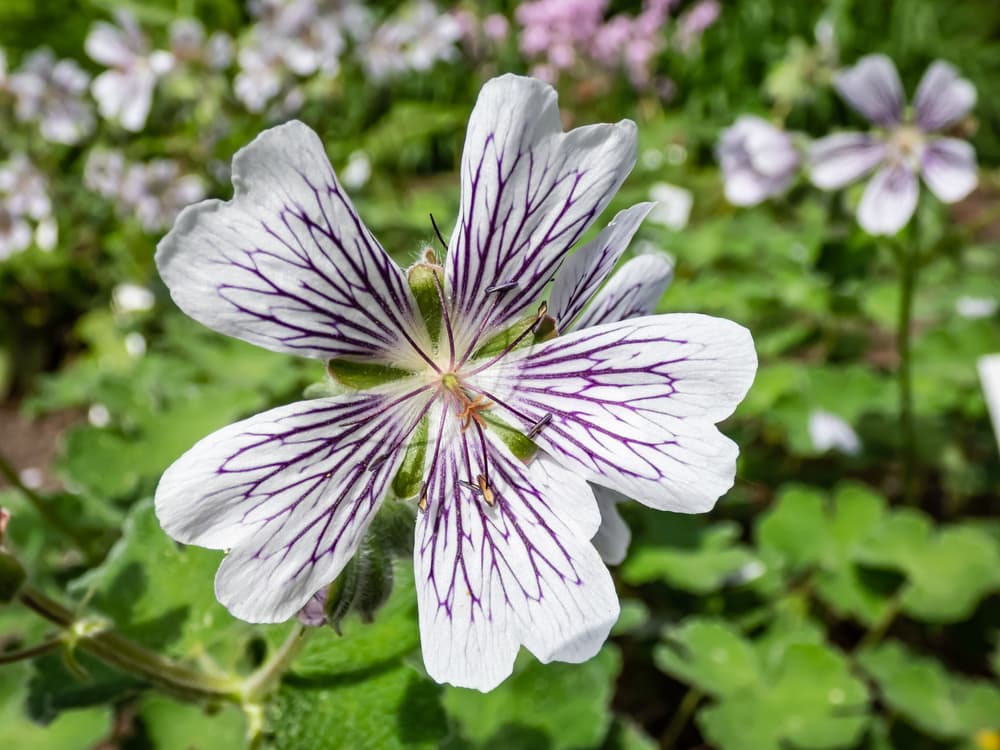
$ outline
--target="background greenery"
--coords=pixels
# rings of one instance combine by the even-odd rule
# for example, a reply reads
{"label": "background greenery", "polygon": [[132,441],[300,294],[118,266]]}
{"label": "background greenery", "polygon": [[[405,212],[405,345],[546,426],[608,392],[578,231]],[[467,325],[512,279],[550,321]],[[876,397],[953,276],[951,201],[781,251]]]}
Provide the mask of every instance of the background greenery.
{"label": "background greenery", "polygon": [[[561,106],[574,124],[631,117],[639,122],[640,163],[607,214],[645,198],[656,181],[681,185],[695,193],[691,222],[678,232],[648,222],[638,235],[677,258],[676,278],[659,309],[719,314],[749,326],[758,344],[762,367],[749,397],[724,428],[743,448],[737,485],[710,515],[692,517],[624,507],[635,541],[616,575],[624,611],[613,637],[597,658],[583,665],[541,665],[523,653],[514,676],[488,696],[434,684],[422,675],[409,564],[397,563],[392,597],[368,625],[355,615],[311,638],[262,712],[264,746],[278,748],[720,748],[724,750],[1000,748],[1000,461],[976,375],[976,358],[1000,350],[1000,317],[969,319],[955,313],[959,297],[1000,296],[1000,96],[1000,7],[993,0],[799,3],[744,0],[728,3],[695,50],[667,50],[656,65],[677,84],[671,102],[634,89],[620,75],[605,96],[587,97],[585,81],[561,80]],[[177,546],[159,530],[149,500],[162,470],[201,436],[242,416],[295,399],[323,374],[315,367],[204,330],[174,308],[152,265],[156,237],[82,187],[85,149],[44,144],[28,125],[13,126],[1,136],[2,157],[26,151],[50,176],[61,237],[55,252],[32,249],[0,263],[0,391],[8,404],[0,440],[33,439],[33,427],[16,433],[12,413],[64,418],[51,488],[32,499],[14,488],[0,490],[0,504],[12,511],[7,543],[36,585],[72,609],[83,624],[100,624],[159,652],[216,674],[249,673],[281,642],[288,627],[254,628],[234,620],[214,599],[211,582],[221,553]],[[898,287],[892,253],[854,225],[855,191],[826,196],[798,183],[783,200],[745,211],[727,206],[712,151],[720,130],[745,111],[783,116],[789,127],[817,136],[858,122],[828,87],[828,69],[818,62],[813,29],[821,17],[832,23],[843,64],[876,50],[896,60],[908,91],[936,57],[952,61],[979,89],[974,141],[983,171],[979,192],[951,211],[927,199],[901,239],[928,254],[915,302],[914,363],[920,490],[917,504],[902,504],[894,342]],[[500,70],[527,71],[512,39],[492,53],[376,84],[349,63],[335,81],[309,93],[299,117],[319,131],[337,168],[362,149],[372,161],[372,178],[353,197],[365,222],[402,263],[410,262],[433,237],[427,213],[449,228],[458,203],[457,165],[468,112],[483,81]],[[234,705],[179,701],[93,658],[78,627],[54,650],[32,661],[0,665],[0,735],[8,748],[235,748],[244,746],[249,718]],[[158,93],[147,129],[133,137],[105,123],[97,138],[139,160],[168,154],[207,179],[271,120],[197,88]],[[82,51],[85,35],[116,3],[57,0],[4,0],[0,5],[0,40],[12,69],[26,52],[44,44],[98,72]],[[160,1],[135,7],[153,39],[164,40],[169,19],[194,13],[208,26],[238,35],[250,18],[237,0]],[[857,456],[815,450],[806,425],[816,408],[836,413],[854,426],[864,447]],[[55,631],[23,606],[0,607],[0,649],[9,652],[45,642]],[[125,313],[110,306],[112,289],[124,281],[147,285],[157,294],[153,310]],[[129,356],[124,341],[133,332],[148,342],[143,356]],[[217,179],[209,192],[228,197],[228,179]],[[86,420],[95,404],[106,408],[108,420]],[[202,134],[213,121],[225,126],[211,141]]]}

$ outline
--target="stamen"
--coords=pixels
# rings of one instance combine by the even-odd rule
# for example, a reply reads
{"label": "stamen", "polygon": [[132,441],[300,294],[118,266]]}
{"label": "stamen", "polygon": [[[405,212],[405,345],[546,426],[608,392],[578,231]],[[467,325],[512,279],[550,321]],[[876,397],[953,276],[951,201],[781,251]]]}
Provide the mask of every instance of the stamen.
{"label": "stamen", "polygon": [[511,280],[513,281],[504,282],[490,286],[485,289],[485,293],[497,293],[506,291],[517,287],[519,282]]}
{"label": "stamen", "polygon": [[426,486],[421,489],[418,503],[418,507],[421,512],[426,512],[428,505],[426,490]]}
{"label": "stamen", "polygon": [[532,426],[526,435],[527,439],[532,439],[538,435],[544,427],[551,423],[553,417],[552,413],[546,413]]}
{"label": "stamen", "polygon": [[478,487],[488,505],[492,507],[495,505],[495,496],[487,481],[486,477],[482,474],[477,476],[477,481]]}
{"label": "stamen", "polygon": [[432,213],[429,213],[430,220],[432,224],[434,231],[446,252],[448,248],[448,243],[445,241],[441,232],[437,225]]}
{"label": "stamen", "polygon": [[478,485],[468,481],[464,480],[457,480],[458,484],[476,493],[480,493],[481,489]]}
{"label": "stamen", "polygon": [[451,368],[454,370],[456,349],[454,340],[454,336],[448,306],[446,302],[442,285],[437,273],[432,273],[438,295],[442,313],[442,317],[444,322],[449,344],[449,358]]}
{"label": "stamen", "polygon": [[468,375],[475,375],[490,367],[508,354],[520,344],[526,337],[534,332],[538,326],[545,318],[547,314],[547,303],[543,301],[540,305],[535,319],[528,328],[519,335],[498,354],[487,362],[467,374]]}

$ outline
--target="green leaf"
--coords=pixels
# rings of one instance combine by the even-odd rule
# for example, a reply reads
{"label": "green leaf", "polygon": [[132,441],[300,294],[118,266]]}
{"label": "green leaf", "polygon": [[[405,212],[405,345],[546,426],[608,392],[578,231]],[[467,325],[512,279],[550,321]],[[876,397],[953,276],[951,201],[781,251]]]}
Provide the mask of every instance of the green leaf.
{"label": "green leaf", "polygon": [[289,674],[267,711],[266,727],[271,731],[265,746],[278,750],[385,750],[426,748],[431,750],[439,747],[447,732],[445,716],[439,701],[441,688],[408,666],[398,664],[385,668],[371,668],[329,677],[307,678]]}
{"label": "green leaf", "polygon": [[755,683],[760,678],[760,666],[753,648],[731,624],[723,620],[693,619],[666,633],[666,643],[657,646],[654,650],[654,663],[664,672],[713,696],[726,696]]}
{"label": "green leaf", "polygon": [[858,662],[868,675],[877,683],[883,700],[923,732],[933,737],[944,739],[972,738],[979,730],[997,729],[1000,713],[1000,690],[996,685],[983,680],[972,680],[950,674],[937,660],[914,653],[901,643],[890,642],[862,651],[858,656]]}
{"label": "green leaf", "polygon": [[101,739],[111,733],[112,711],[108,705],[69,712],[57,716],[57,712],[48,712],[44,726],[29,718],[23,707],[26,697],[26,676],[29,669],[23,665],[4,665],[0,672],[0,726],[2,730],[2,745],[11,750],[73,750],[97,746]]}
{"label": "green leaf", "polygon": [[500,750],[513,747],[555,750],[592,747],[600,743],[607,733],[611,723],[610,705],[615,680],[622,664],[618,649],[608,643],[596,657],[581,664],[552,663],[543,665],[532,658],[520,658],[513,676],[489,693],[450,687],[444,691],[443,702],[449,716],[455,721],[461,737],[453,747],[493,748]]}
{"label": "green leaf", "polygon": [[698,712],[698,723],[707,739],[721,750],[782,750],[788,746],[819,749],[852,747],[860,738],[868,723],[866,687],[851,674],[844,658],[825,644],[791,644],[775,668],[762,676],[762,680],[726,697],[717,704]]}
{"label": "green leaf", "polygon": [[912,616],[929,622],[946,623],[967,619],[983,596],[1000,588],[1000,543],[983,530],[972,526],[954,525],[935,530],[929,517],[915,510],[905,509],[895,513],[871,533],[864,547],[855,555],[864,564],[898,570],[907,576],[901,599],[903,611]]}
{"label": "green leaf", "polygon": [[230,705],[217,707],[210,711],[202,707],[177,702],[165,697],[153,694],[145,697],[139,710],[151,747],[166,750],[170,748],[182,748],[186,750],[244,750],[246,743],[245,717],[238,707]]}
{"label": "green leaf", "polygon": [[639,511],[633,515],[641,516],[636,535],[628,556],[620,568],[621,578],[632,585],[657,581],[663,581],[679,589],[704,594],[720,589],[742,569],[756,560],[747,548],[739,543],[740,525],[730,522],[719,522],[709,525],[688,515],[658,512],[654,514]]}
{"label": "green leaf", "polygon": [[102,564],[71,583],[69,589],[88,601],[91,607],[110,619],[117,631],[149,647],[179,658],[203,658],[207,655],[228,667],[242,659],[247,642],[256,631],[253,627],[232,617],[216,600],[213,581],[222,554],[216,551],[178,545],[163,532],[156,518],[152,500],[136,504],[125,522],[122,537]]}

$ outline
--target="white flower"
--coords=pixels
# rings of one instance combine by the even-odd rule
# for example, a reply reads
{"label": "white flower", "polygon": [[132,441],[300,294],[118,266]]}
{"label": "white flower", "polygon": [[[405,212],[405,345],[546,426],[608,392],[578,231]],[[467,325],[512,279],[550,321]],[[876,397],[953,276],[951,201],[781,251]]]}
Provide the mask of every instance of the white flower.
{"label": "white flower", "polygon": [[126,161],[124,156],[120,151],[95,148],[89,152],[84,168],[84,184],[90,189],[102,196],[109,198],[119,195],[121,190],[126,168]]}
{"label": "white flower", "polygon": [[170,27],[170,52],[177,63],[202,65],[218,70],[226,69],[233,60],[233,41],[225,32],[213,32],[208,38],[201,22],[193,18],[182,18],[174,21]]}
{"label": "white flower", "polygon": [[860,452],[861,446],[860,440],[851,426],[843,418],[831,413],[818,409],[811,412],[808,423],[810,437],[815,449],[820,452],[836,450],[849,455],[856,455]]}
{"label": "white flower", "polygon": [[649,215],[650,221],[660,224],[676,231],[683,229],[687,225],[693,204],[693,195],[689,190],[667,183],[661,182],[653,185],[650,189],[650,198],[657,203]]}
{"label": "white flower", "polygon": [[358,189],[364,186],[371,176],[371,163],[366,153],[362,151],[355,151],[349,156],[347,165],[341,173],[341,181],[344,186],[351,189]]}
{"label": "white flower", "polygon": [[389,494],[415,505],[414,561],[424,664],[436,680],[488,691],[509,675],[522,644],[543,661],[583,661],[598,652],[619,612],[613,581],[591,540],[600,530],[601,512],[588,481],[657,509],[704,512],[733,484],[737,447],[714,427],[742,400],[757,367],[750,332],[731,322],[702,315],[648,315],[622,320],[649,287],[615,280],[587,306],[652,206],[643,203],[619,213],[602,232],[571,256],[573,246],[608,204],[636,161],[636,128],[630,120],[563,131],[554,90],[539,81],[507,75],[485,84],[471,117],[462,161],[460,211],[443,265],[429,255],[406,272],[399,268],[364,225],[333,173],[317,135],[295,121],[264,132],[233,159],[234,200],[206,202],[185,210],[158,248],[156,262],[175,302],[190,316],[215,329],[270,349],[319,359],[347,391],[341,395],[286,405],[225,428],[203,439],[167,470],[156,491],[156,512],[165,530],[178,541],[229,550],[216,577],[216,594],[237,617],[269,623],[293,617],[339,574],[357,550],[375,513]]}
{"label": "white flower", "polygon": [[38,220],[51,216],[52,208],[46,177],[22,154],[18,154],[0,166],[0,193],[7,208],[14,213]]}
{"label": "white flower", "polygon": [[83,98],[90,80],[89,76],[73,60],[57,60],[51,51],[43,48],[32,53],[27,57],[19,71],[10,77],[7,87],[15,97],[15,114],[19,121],[39,122],[41,134],[48,141],[71,145],[77,143],[93,130],[94,118],[90,108]]}
{"label": "white flower", "polygon": [[987,406],[992,419],[994,433],[1000,447],[1000,353],[982,357],[978,361],[978,369]]}
{"label": "white flower", "polygon": [[997,299],[992,297],[980,297],[962,296],[955,300],[955,308],[957,313],[962,317],[970,319],[977,319],[993,317],[997,312],[999,304]]}
{"label": "white flower", "polygon": [[119,196],[123,204],[130,208],[145,229],[152,232],[166,228],[171,224],[183,207],[205,197],[205,185],[202,179],[194,175],[182,174],[178,163],[169,159],[156,159],[145,163],[132,164],[126,169]]}
{"label": "white flower", "polygon": [[0,203],[0,261],[5,260],[11,256],[26,249],[31,245],[32,237],[32,230],[27,221],[21,216],[13,213],[5,206]]}
{"label": "white flower", "polygon": [[127,314],[147,311],[153,308],[155,301],[155,297],[152,291],[145,287],[131,282],[124,282],[115,286],[112,292],[112,305],[115,311],[122,314]]}
{"label": "white flower", "polygon": [[788,188],[799,167],[800,157],[788,134],[761,118],[750,115],[741,115],[732,126],[723,131],[718,148],[718,158],[723,172],[726,199],[735,205],[746,206],[755,205],[770,197],[780,194]]}
{"label": "white flower", "polygon": [[904,95],[895,64],[883,54],[863,57],[854,67],[839,73],[834,82],[842,98],[876,127],[877,131],[837,133],[815,141],[810,148],[811,177],[814,184],[823,189],[837,189],[854,182],[876,169],[864,192],[857,214],[859,224],[869,233],[875,235],[894,235],[908,223],[917,205],[920,175],[929,189],[944,203],[953,203],[967,196],[977,184],[977,165],[975,151],[967,141],[934,134],[953,125],[966,116],[975,104],[976,92],[970,81],[960,78],[956,68],[942,61],[936,61],[928,69],[919,84],[912,107],[912,117],[907,116]]}
{"label": "white flower", "polygon": [[86,52],[93,60],[110,68],[95,79],[92,86],[92,92],[103,118],[117,122],[125,129],[134,132],[142,131],[148,117],[157,80],[172,69],[174,61],[170,53],[163,51],[151,51],[148,40],[129,11],[119,10],[115,14],[117,26],[102,21],[94,24],[85,41]]}

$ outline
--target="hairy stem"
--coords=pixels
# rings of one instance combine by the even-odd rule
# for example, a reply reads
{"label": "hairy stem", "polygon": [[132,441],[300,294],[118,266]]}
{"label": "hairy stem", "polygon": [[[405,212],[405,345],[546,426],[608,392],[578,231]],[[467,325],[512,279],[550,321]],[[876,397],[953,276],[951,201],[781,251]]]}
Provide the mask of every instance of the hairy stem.
{"label": "hairy stem", "polygon": [[309,630],[300,623],[296,624],[284,642],[254,673],[244,680],[242,689],[245,702],[258,702],[267,696],[270,691],[274,688],[297,654],[304,643]]}
{"label": "hairy stem", "polygon": [[44,618],[77,636],[75,642],[78,647],[87,651],[103,661],[129,674],[139,676],[153,685],[179,698],[189,700],[219,700],[242,703],[244,692],[242,679],[226,676],[216,676],[200,672],[159,654],[108,630],[95,630],[91,632],[80,632],[77,628],[80,622],[73,612],[41,592],[26,586],[18,595],[23,604]]}

